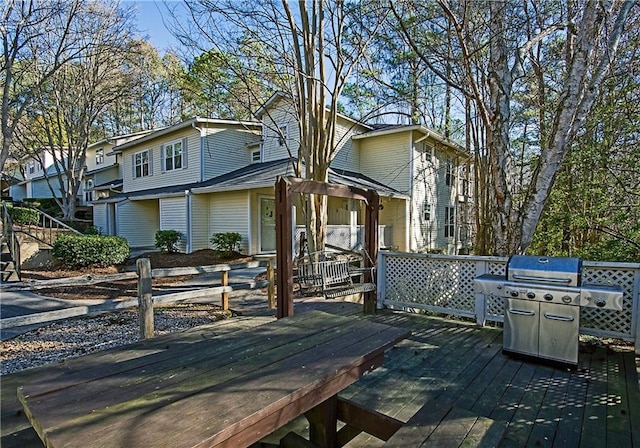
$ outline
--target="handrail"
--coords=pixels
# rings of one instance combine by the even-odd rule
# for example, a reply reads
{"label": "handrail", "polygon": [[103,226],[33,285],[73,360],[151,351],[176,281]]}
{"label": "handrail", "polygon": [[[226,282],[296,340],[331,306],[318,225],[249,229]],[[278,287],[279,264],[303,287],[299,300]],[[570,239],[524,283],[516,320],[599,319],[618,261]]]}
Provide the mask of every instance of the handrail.
{"label": "handrail", "polygon": [[21,267],[20,244],[15,231],[14,231],[12,219],[9,214],[5,203],[2,203],[1,211],[2,215],[2,234],[7,242],[7,246],[13,262],[15,271],[19,280],[21,280]]}
{"label": "handrail", "polygon": [[38,212],[39,216],[37,224],[31,223],[21,225],[20,228],[15,230],[17,232],[23,233],[46,245],[51,247],[61,232],[62,233],[71,233],[79,235],[82,235],[82,233],[73,228],[50,215],[37,208],[32,208]]}

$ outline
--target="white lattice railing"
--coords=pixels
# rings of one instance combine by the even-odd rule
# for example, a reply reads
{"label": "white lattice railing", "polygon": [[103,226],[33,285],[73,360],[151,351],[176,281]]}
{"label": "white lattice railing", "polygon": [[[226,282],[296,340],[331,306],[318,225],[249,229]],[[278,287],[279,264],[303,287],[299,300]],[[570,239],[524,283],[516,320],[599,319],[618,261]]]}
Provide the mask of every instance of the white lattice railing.
{"label": "white lattice railing", "polygon": [[[479,324],[484,325],[486,321],[502,322],[504,318],[502,298],[475,293],[474,278],[482,274],[504,275],[507,258],[493,257],[436,255],[380,251],[378,258],[378,305],[409,310],[416,309],[476,319]],[[582,283],[618,284],[624,291],[622,311],[603,310],[582,307],[580,333],[603,337],[615,337],[635,342],[636,352],[640,351],[640,325],[639,321],[640,299],[640,264],[631,263],[593,262],[583,261]]]}

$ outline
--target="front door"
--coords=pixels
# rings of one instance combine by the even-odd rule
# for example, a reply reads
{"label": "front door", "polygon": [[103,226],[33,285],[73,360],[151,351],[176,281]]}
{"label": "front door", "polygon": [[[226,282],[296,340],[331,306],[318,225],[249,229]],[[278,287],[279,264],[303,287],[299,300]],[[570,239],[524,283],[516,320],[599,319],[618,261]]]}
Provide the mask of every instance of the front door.
{"label": "front door", "polygon": [[260,252],[275,252],[276,248],[276,222],[275,203],[275,199],[269,198],[260,198]]}

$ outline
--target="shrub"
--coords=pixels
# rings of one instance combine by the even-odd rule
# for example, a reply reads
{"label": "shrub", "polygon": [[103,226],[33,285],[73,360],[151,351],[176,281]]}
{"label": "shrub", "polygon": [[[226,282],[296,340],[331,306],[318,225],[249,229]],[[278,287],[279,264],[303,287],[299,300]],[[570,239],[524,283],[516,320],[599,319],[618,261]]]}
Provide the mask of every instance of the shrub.
{"label": "shrub", "polygon": [[31,208],[23,207],[14,207],[16,206],[8,208],[8,210],[12,220],[15,224],[22,225],[37,225],[39,222],[39,214],[37,210]]}
{"label": "shrub", "polygon": [[58,238],[53,245],[52,253],[57,258],[65,265],[72,268],[91,266],[97,266],[101,267],[113,265],[122,264],[128,257],[130,253],[130,249],[127,240],[121,237],[111,236],[87,235],[63,235]]}
{"label": "shrub", "polygon": [[160,249],[161,251],[173,253],[178,251],[178,242],[182,239],[182,234],[175,230],[158,230],[155,235],[155,247]]}
{"label": "shrub", "polygon": [[242,238],[240,234],[236,232],[227,232],[225,233],[219,233],[213,234],[212,238],[210,239],[213,249],[228,256],[232,255],[232,254],[236,249],[239,244],[242,240]]}

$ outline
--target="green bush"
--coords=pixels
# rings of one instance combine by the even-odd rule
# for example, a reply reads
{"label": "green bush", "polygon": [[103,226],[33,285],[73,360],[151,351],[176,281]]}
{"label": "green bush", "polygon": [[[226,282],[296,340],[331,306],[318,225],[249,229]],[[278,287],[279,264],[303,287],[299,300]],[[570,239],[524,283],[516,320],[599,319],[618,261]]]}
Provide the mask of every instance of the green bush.
{"label": "green bush", "polygon": [[62,212],[60,208],[55,199],[51,198],[24,198],[23,202],[41,210],[42,211],[54,217],[62,217]]}
{"label": "green bush", "polygon": [[53,245],[52,253],[57,258],[65,265],[72,268],[91,266],[97,266],[101,267],[113,265],[122,264],[128,257],[130,253],[130,249],[127,240],[121,237],[111,236],[87,235],[63,235],[58,238]]}
{"label": "green bush", "polygon": [[182,237],[181,233],[175,230],[158,230],[155,235],[155,247],[160,249],[161,251],[173,253],[178,251],[178,244]]}
{"label": "green bush", "polygon": [[9,214],[14,224],[23,225],[37,225],[39,222],[39,215],[37,210],[31,208],[23,207],[14,207],[16,206],[8,208]]}
{"label": "green bush", "polygon": [[212,238],[210,239],[213,249],[228,256],[230,256],[235,251],[242,239],[241,235],[236,232],[228,232],[224,233],[219,233],[213,234]]}

